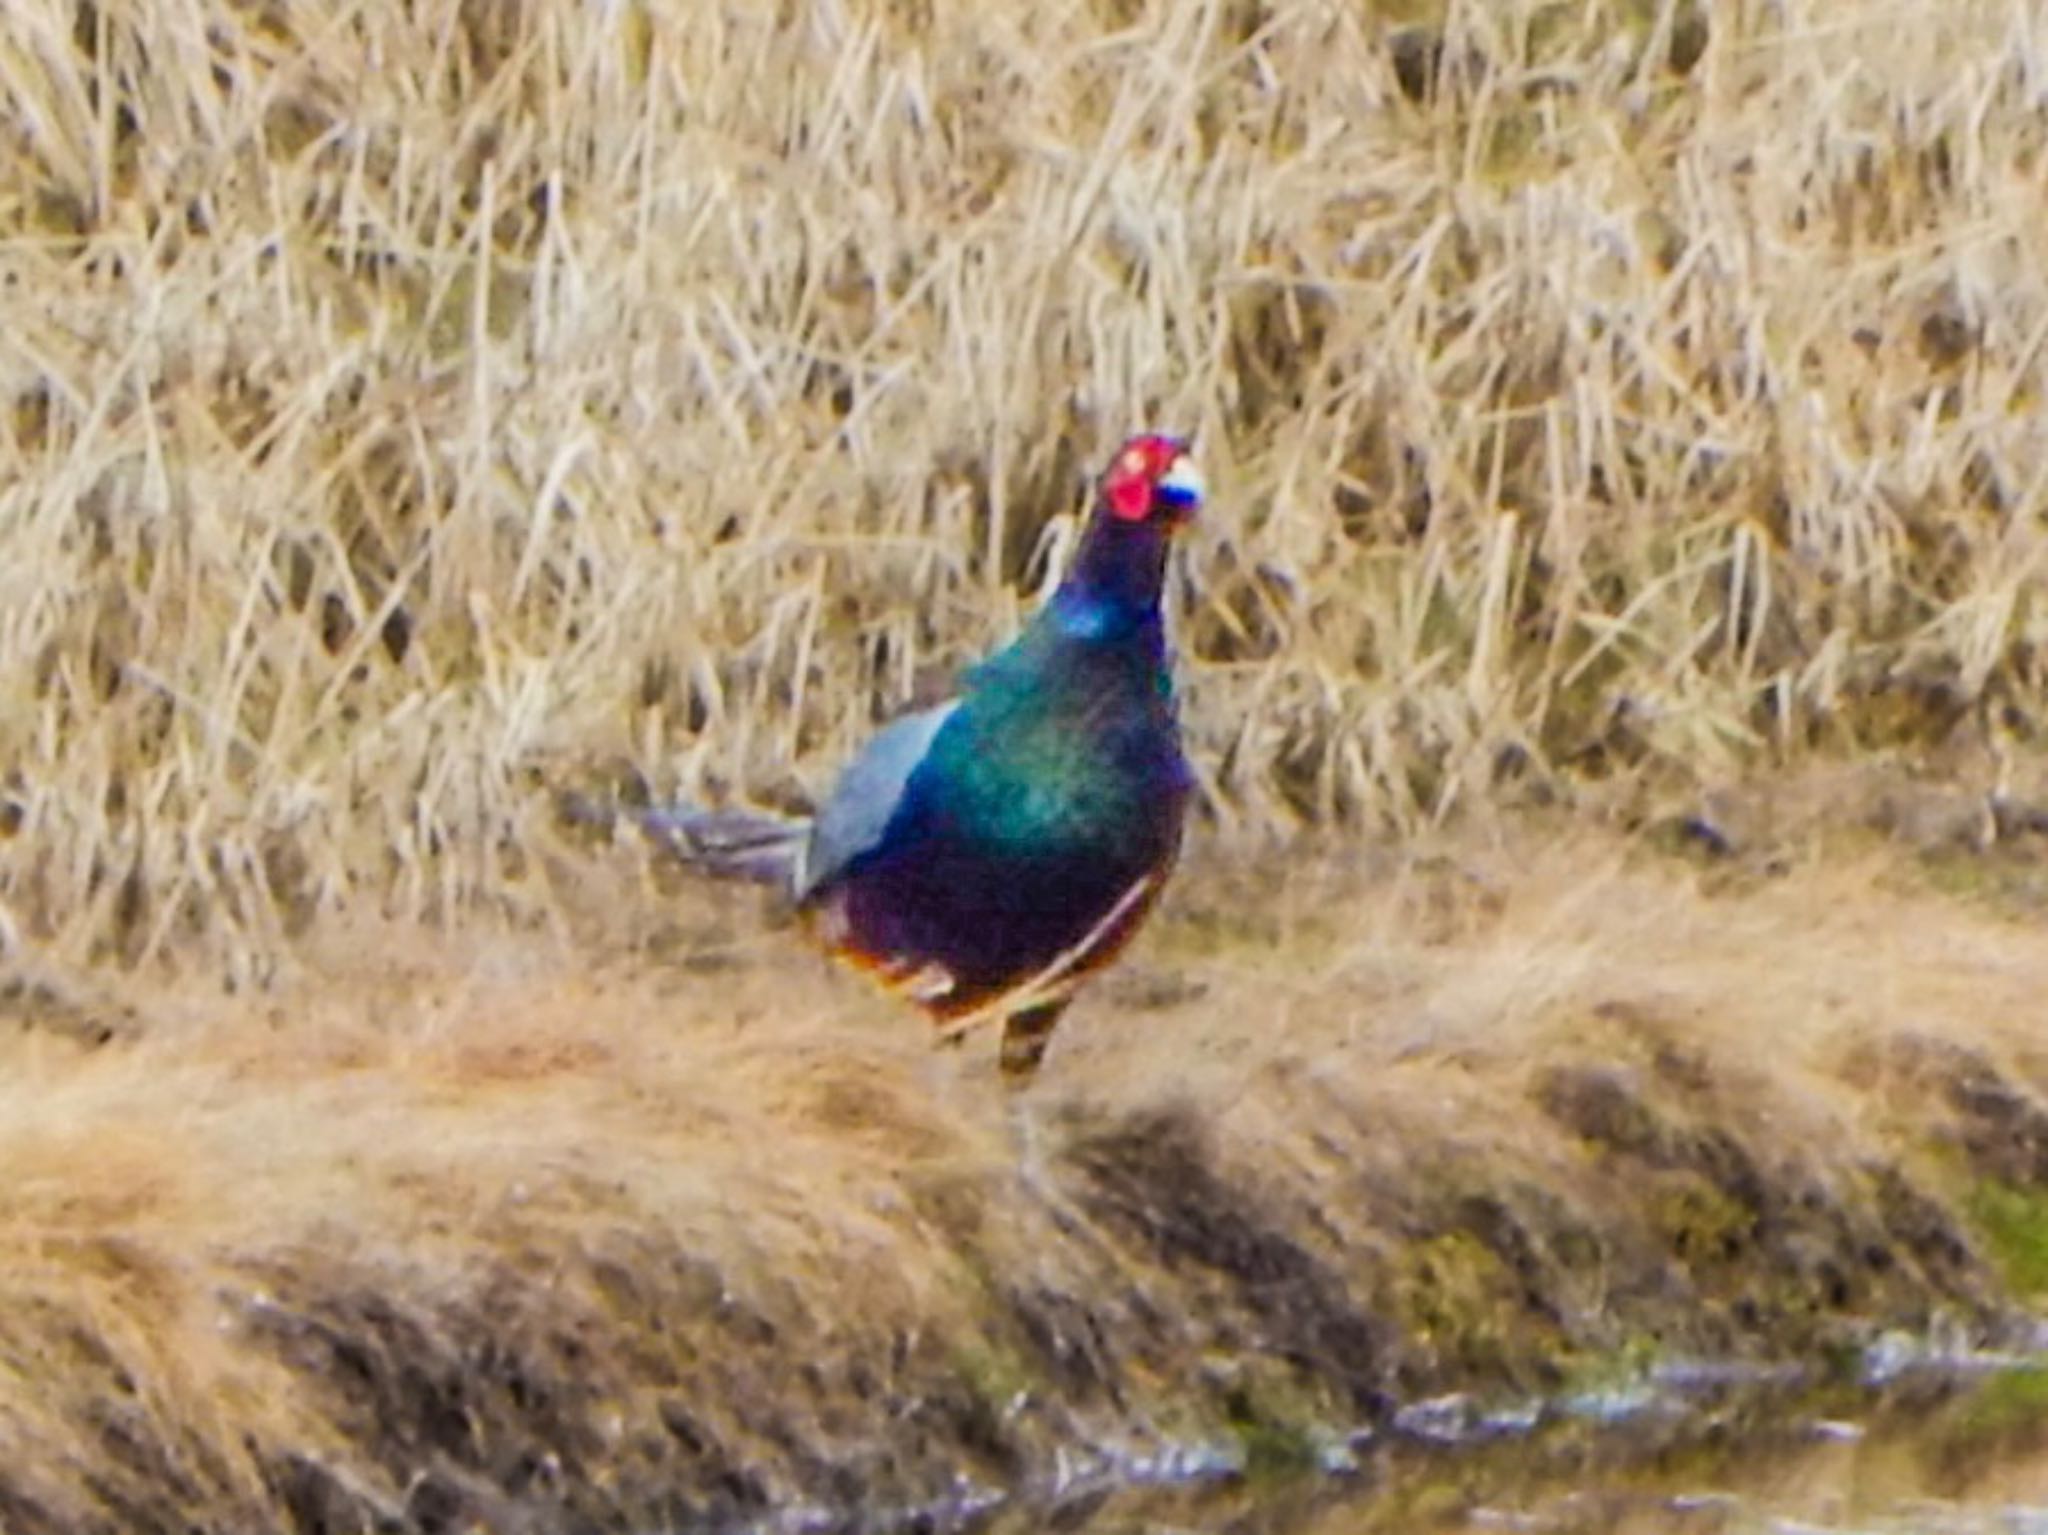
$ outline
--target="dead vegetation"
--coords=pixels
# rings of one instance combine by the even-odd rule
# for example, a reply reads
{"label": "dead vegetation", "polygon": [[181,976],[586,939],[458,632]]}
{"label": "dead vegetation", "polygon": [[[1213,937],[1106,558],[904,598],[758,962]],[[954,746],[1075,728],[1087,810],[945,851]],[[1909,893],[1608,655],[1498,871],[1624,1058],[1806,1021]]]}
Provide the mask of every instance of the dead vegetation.
{"label": "dead vegetation", "polygon": [[311,943],[286,1003],[173,987],[143,1037],[110,1049],[25,1030],[0,1043],[0,1293],[0,1515],[11,1531],[709,1528],[811,1512],[889,1517],[1205,1465],[1256,1476],[1314,1465],[1361,1425],[1398,1433],[1404,1405],[1462,1389],[1450,1416],[1625,1384],[1651,1367],[1748,1359],[1847,1367],[1883,1328],[1996,1341],[2048,1287],[2048,1066],[2031,1025],[2048,961],[2037,927],[1940,891],[1893,853],[1760,875],[1738,897],[1616,842],[1523,829],[1494,844],[1299,862],[1285,878],[1212,860],[1153,937],[1065,1030],[1031,1103],[1044,1156],[1039,1182],[1008,1133],[984,1054],[931,1054],[920,1031],[709,894],[651,900],[635,854],[603,859],[570,934],[436,942],[381,921]]}
{"label": "dead vegetation", "polygon": [[1366,5],[726,6],[446,0],[346,6],[22,0],[0,55],[0,529],[0,898],[60,958],[197,953],[250,982],[322,911],[544,913],[553,793],[611,783],[800,795],[877,716],[1005,633],[1050,571],[1082,474],[1135,422],[1195,429],[1220,492],[1183,603],[1192,728],[1211,813],[1228,830],[1424,826],[1477,801],[1573,796],[1587,783],[1712,785],[1815,752],[2025,751],[2040,714],[2039,624],[2044,34],[2038,16],[2003,3]]}

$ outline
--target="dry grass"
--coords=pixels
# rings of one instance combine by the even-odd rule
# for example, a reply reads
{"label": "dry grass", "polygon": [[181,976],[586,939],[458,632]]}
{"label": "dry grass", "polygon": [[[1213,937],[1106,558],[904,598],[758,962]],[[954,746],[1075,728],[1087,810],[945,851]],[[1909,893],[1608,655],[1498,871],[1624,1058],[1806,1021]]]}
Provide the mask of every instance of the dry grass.
{"label": "dry grass", "polygon": [[[669,966],[651,969],[582,944],[478,935],[454,951],[379,924],[314,945],[298,1002],[229,1008],[197,982],[164,997],[165,1024],[129,1047],[86,1053],[37,1033],[11,1035],[0,1075],[1,1511],[10,1529],[450,1527],[698,1528],[682,1512],[930,1493],[965,1466],[983,1482],[1045,1475],[1061,1445],[1145,1446],[1213,1435],[1245,1390],[1297,1435],[1308,1414],[1356,1420],[1374,1391],[1541,1385],[1560,1361],[1657,1341],[1674,1353],[1778,1353],[1972,1309],[1997,1289],[1950,1208],[2025,1135],[1981,1143],[1944,1087],[1961,1061],[2047,1125],[2048,1066],[2030,1023],[2048,980],[2048,938],[1922,890],[1890,862],[1796,871],[1731,902],[1607,842],[1531,837],[1443,856],[1305,866],[1282,888],[1224,864],[1060,1035],[1036,1100],[1061,1216],[1021,1183],[984,1055],[938,1057],[888,1004],[856,1005],[822,962],[792,967],[784,938],[731,941],[734,915],[708,896],[675,903]],[[1921,1191],[1910,1222],[1885,1203],[1886,1180]]]}
{"label": "dry grass", "polygon": [[1134,423],[1195,428],[1219,490],[1183,608],[1191,730],[1211,809],[1227,826],[1428,825],[1463,804],[1602,777],[1713,782],[1797,755],[2034,730],[2040,711],[2043,273],[2048,27],[2005,0],[1337,6],[1319,0],[734,6],[545,0],[18,1],[0,52],[0,792],[0,899],[63,960],[110,951],[131,962],[201,942],[249,980],[318,912],[547,912],[550,792],[608,777],[781,795],[811,784],[916,683],[1004,637],[1046,576],[1083,472]]}

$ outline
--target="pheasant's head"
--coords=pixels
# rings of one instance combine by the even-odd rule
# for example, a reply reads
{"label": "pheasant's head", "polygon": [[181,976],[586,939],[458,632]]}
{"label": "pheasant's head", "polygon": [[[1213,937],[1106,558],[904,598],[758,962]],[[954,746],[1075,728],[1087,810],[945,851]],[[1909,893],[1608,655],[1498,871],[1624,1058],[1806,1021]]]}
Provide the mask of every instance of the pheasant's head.
{"label": "pheasant's head", "polygon": [[1161,526],[1171,529],[1189,520],[1200,506],[1204,495],[1204,482],[1190,455],[1187,439],[1157,434],[1132,437],[1117,451],[1102,481],[1102,504],[1112,518],[1124,524]]}
{"label": "pheasant's head", "polygon": [[1126,632],[1132,624],[1158,625],[1161,593],[1174,532],[1192,518],[1204,499],[1204,485],[1184,438],[1150,433],[1131,438],[1118,450],[1099,482],[1099,498],[1053,606],[1066,630],[1075,633],[1106,634]]}

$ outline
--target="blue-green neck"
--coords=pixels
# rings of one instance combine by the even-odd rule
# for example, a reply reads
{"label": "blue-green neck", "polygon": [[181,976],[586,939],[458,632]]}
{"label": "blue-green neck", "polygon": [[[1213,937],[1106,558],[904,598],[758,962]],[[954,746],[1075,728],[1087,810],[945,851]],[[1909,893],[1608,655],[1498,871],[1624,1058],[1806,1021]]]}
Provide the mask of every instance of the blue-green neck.
{"label": "blue-green neck", "polygon": [[1163,656],[1164,642],[1160,603],[1169,549],[1170,532],[1156,522],[1135,525],[1100,515],[1093,519],[1069,570],[1050,602],[1045,619],[1072,638],[1114,640],[1124,645],[1134,644]]}

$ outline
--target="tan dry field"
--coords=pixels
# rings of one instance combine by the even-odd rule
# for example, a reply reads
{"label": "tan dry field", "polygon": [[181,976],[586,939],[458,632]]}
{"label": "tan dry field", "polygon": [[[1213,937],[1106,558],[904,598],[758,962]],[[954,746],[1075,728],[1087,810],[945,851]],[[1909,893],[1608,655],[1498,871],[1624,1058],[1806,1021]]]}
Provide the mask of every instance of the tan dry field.
{"label": "tan dry field", "polygon": [[[1397,3],[655,4],[629,0],[12,0],[0,55],[0,925],[9,1034],[0,1134],[0,1522],[9,1530],[623,1528],[1044,1486],[1075,1455],[1211,1442],[1270,1466],[1419,1392],[1540,1390],[1666,1354],[1832,1356],[1885,1325],[1997,1334],[2048,1280],[2048,1070],[2034,1036],[2048,949],[2038,930],[2048,131],[2048,16],[2018,3]],[[915,1021],[820,968],[750,895],[691,887],[562,808],[677,792],[801,800],[874,722],[1009,633],[1058,569],[1083,476],[1126,429],[1193,429],[1216,491],[1175,600],[1203,824],[1156,932],[1075,1011],[1030,1102],[1045,1171],[1029,1182],[981,1050],[934,1056]]]}
{"label": "tan dry field", "polygon": [[1429,827],[1475,802],[1729,780],[1811,755],[1932,750],[1959,737],[2023,760],[2041,719],[2042,345],[2048,334],[2048,22],[2030,5],[1978,3],[1412,5],[1330,4],[787,5],[20,0],[0,49],[0,517],[9,558],[0,569],[0,897],[61,959],[197,957],[242,975],[323,912],[544,911],[531,854],[564,785],[789,795],[814,787],[873,721],[1010,632],[1056,563],[1082,477],[1136,424],[1196,431],[1216,492],[1182,604],[1190,732],[1222,832]]}

